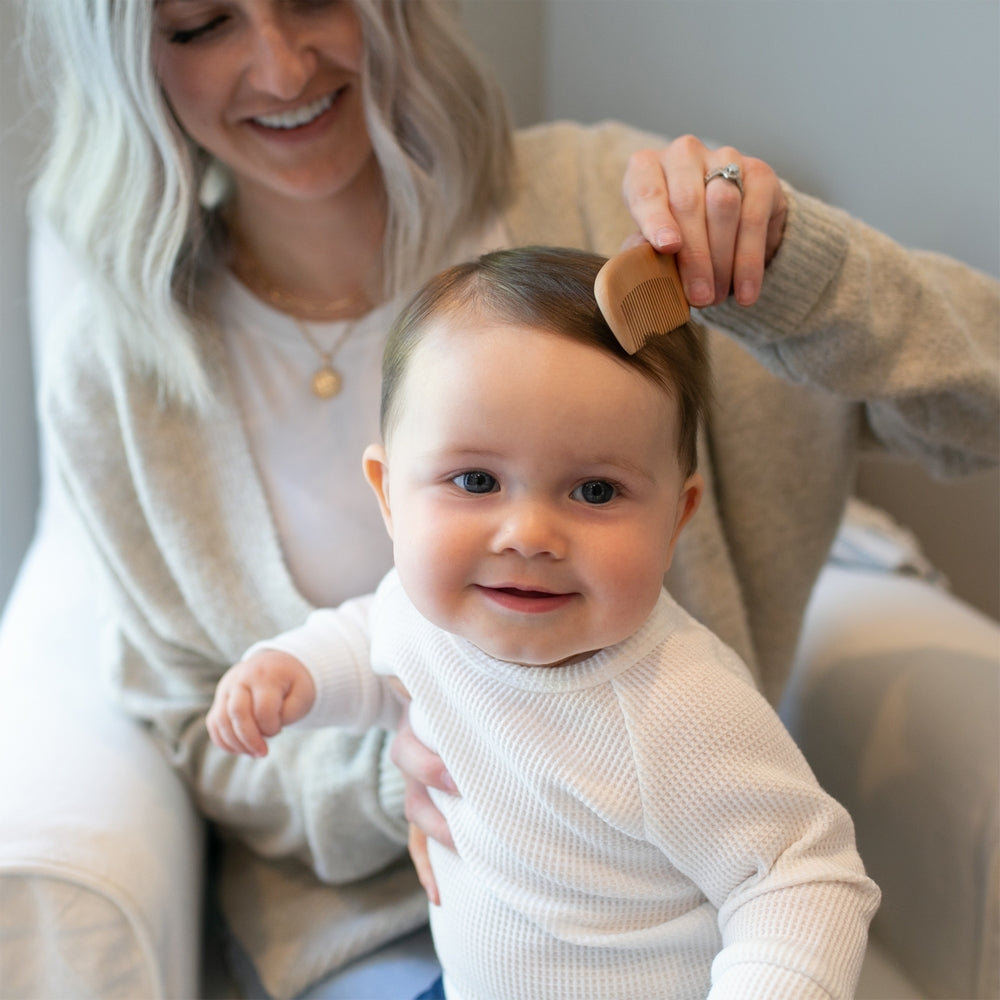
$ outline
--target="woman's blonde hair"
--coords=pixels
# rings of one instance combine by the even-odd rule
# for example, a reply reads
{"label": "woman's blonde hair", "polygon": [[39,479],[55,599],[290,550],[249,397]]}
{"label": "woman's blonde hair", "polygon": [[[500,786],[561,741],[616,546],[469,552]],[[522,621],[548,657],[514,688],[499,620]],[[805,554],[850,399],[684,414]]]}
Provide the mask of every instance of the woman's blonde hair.
{"label": "woman's blonde hair", "polygon": [[[209,402],[198,339],[207,320],[202,286],[216,243],[220,166],[183,134],[160,91],[151,60],[153,0],[48,0],[26,4],[33,78],[50,91],[52,134],[32,195],[32,212],[52,227],[78,262],[95,308],[90,335],[98,349],[115,352],[129,364],[157,379],[163,395],[203,407]],[[384,294],[389,297],[412,286],[445,263],[450,245],[502,208],[510,193],[513,145],[503,95],[459,28],[449,0],[356,0],[366,48],[362,72],[366,120],[387,191],[388,217],[383,254]]]}

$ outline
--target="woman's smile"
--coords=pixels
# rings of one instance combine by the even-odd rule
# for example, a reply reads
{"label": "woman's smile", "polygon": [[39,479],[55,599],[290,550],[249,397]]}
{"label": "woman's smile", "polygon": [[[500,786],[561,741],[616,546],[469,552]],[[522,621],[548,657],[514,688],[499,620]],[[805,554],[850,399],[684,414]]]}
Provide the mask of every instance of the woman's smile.
{"label": "woman's smile", "polygon": [[[154,60],[157,76],[177,120],[190,139],[229,167],[240,193],[310,200],[353,194],[353,184],[368,170],[372,152],[363,106],[361,76],[363,44],[359,18],[353,4],[332,3],[312,5],[234,0],[201,31],[188,8],[177,0],[165,0],[156,7],[159,29],[154,38]],[[186,39],[194,29],[194,38],[179,44],[178,33]]]}
{"label": "woman's smile", "polygon": [[252,123],[273,130],[289,130],[298,129],[317,120],[327,112],[333,105],[345,88],[341,87],[337,91],[323,96],[315,100],[291,109],[256,116],[251,119]]}

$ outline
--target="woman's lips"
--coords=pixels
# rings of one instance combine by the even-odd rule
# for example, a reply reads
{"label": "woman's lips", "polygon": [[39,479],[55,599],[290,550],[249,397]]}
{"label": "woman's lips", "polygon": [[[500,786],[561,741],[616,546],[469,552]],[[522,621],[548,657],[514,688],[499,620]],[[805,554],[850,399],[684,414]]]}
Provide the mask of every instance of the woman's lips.
{"label": "woman's lips", "polygon": [[279,140],[294,140],[306,138],[326,128],[326,123],[335,112],[348,87],[344,86],[333,92],[294,108],[256,116],[246,119],[247,123],[260,134]]}

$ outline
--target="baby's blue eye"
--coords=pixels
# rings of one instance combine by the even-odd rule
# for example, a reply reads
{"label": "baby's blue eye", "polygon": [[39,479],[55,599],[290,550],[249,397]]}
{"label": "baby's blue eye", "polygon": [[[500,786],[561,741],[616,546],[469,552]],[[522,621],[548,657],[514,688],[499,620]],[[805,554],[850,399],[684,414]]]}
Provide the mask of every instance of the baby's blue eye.
{"label": "baby's blue eye", "polygon": [[581,500],[585,503],[595,505],[605,504],[611,501],[617,494],[617,490],[612,484],[605,481],[595,480],[583,483],[573,491],[572,496],[576,499]]}
{"label": "baby's blue eye", "polygon": [[486,494],[494,491],[498,485],[495,477],[483,471],[475,470],[476,471],[465,472],[455,477],[452,482],[467,492],[475,494]]}

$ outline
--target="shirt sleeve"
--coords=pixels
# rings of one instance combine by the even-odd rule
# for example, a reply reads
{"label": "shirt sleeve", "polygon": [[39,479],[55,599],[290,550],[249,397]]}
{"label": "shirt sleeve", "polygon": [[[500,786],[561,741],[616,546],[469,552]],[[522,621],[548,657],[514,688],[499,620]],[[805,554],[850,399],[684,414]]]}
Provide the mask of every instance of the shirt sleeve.
{"label": "shirt sleeve", "polygon": [[1000,381],[996,359],[1000,356],[1000,282],[944,255],[907,249],[847,214],[785,186],[790,211],[782,244],[767,269],[759,302],[747,308],[730,300],[701,312],[704,320],[734,336],[769,369],[794,382],[820,388],[863,405],[870,443],[918,462],[938,477],[963,474],[995,466],[1000,450]]}
{"label": "shirt sleeve", "polygon": [[[996,466],[1000,446],[1000,282],[945,255],[909,249],[850,215],[784,184],[789,209],[782,244],[767,268],[759,301],[749,308],[738,305],[733,298],[698,313],[702,320],[732,337],[768,369],[784,379],[822,391],[863,407],[867,444],[917,461],[937,476],[954,476]],[[584,245],[610,255],[635,227],[618,193],[628,156],[636,150],[660,148],[669,140],[612,122],[584,128],[564,123],[527,129],[517,135],[522,174],[531,178],[506,218],[515,242]]]}
{"label": "shirt sleeve", "polygon": [[320,609],[312,612],[304,625],[253,645],[246,654],[265,648],[280,650],[298,659],[310,673],[316,686],[317,696],[311,711],[295,725],[302,727],[339,726],[358,732],[373,728],[393,729],[397,725],[404,706],[404,700],[387,675],[375,673],[370,665],[368,627],[373,608],[379,602],[373,595],[347,601],[334,609]]}
{"label": "shirt sleeve", "polygon": [[855,845],[853,825],[847,812],[820,787],[772,708],[741,676],[706,662],[682,691],[671,693],[672,706],[643,705],[635,710],[653,713],[640,723],[649,738],[633,741],[648,839],[700,888],[717,910],[723,945],[713,964],[711,1000],[747,1000],[765,995],[772,1000],[845,1000],[852,996],[867,942],[868,927],[879,900],[879,890],[866,875]]}

